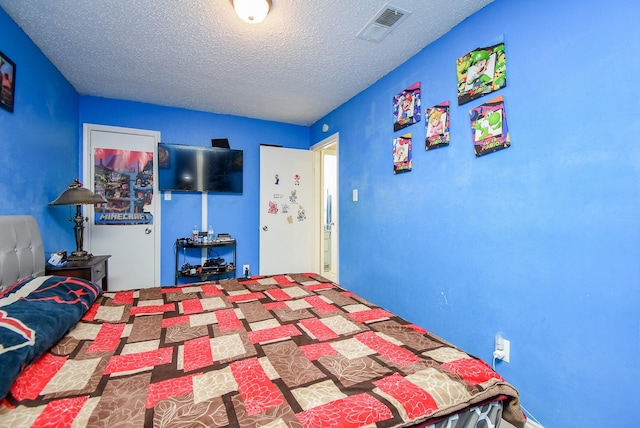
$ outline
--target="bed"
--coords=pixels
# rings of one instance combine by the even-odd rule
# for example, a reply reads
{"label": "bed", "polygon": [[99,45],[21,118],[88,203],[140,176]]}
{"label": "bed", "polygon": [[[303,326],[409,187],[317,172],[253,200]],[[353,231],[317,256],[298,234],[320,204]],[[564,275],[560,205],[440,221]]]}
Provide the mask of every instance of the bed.
{"label": "bed", "polygon": [[0,398],[0,426],[33,427],[48,426],[124,426],[173,427],[180,426],[263,427],[484,427],[499,426],[502,417],[517,427],[525,426],[517,391],[483,362],[419,326],[409,322],[314,273],[298,273],[104,293],[100,286],[81,279],[44,275],[44,251],[36,220],[29,216],[0,216]]}

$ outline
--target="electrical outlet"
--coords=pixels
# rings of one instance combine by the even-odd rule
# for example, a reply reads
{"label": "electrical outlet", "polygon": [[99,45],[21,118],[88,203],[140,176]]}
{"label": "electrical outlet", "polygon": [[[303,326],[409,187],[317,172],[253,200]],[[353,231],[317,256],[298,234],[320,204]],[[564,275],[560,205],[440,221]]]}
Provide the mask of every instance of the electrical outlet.
{"label": "electrical outlet", "polygon": [[243,267],[243,274],[245,277],[249,277],[250,275],[250,265],[248,264],[244,264]]}
{"label": "electrical outlet", "polygon": [[509,363],[510,361],[510,341],[506,339],[503,339],[504,343],[504,347],[503,352],[504,352],[504,356],[502,359],[504,362]]}
{"label": "electrical outlet", "polygon": [[545,428],[540,424],[538,423],[533,421],[529,418],[528,417],[525,424],[525,428]]}
{"label": "electrical outlet", "polygon": [[504,338],[501,333],[497,333],[495,339],[495,349],[493,354],[495,358],[503,361],[509,363],[510,361],[510,341]]}

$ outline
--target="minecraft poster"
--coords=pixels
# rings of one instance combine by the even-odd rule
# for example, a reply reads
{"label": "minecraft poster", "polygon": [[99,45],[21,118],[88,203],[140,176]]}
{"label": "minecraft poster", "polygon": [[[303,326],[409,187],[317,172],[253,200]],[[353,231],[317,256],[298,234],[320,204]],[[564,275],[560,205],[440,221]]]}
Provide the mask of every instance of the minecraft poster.
{"label": "minecraft poster", "polygon": [[457,60],[458,101],[458,105],[462,105],[484,95],[498,90],[506,86],[506,61],[505,46],[503,42],[492,46],[480,48],[468,53]]}
{"label": "minecraft poster", "polygon": [[420,82],[418,82],[396,95],[393,99],[394,131],[397,131],[420,121],[421,117]]}
{"label": "minecraft poster", "polygon": [[470,110],[471,125],[472,129],[475,155],[479,156],[499,150],[510,147],[510,136],[508,130],[503,96],[499,96],[477,107]]}
{"label": "minecraft poster", "polygon": [[109,203],[96,205],[94,219],[96,225],[114,225],[153,224],[153,215],[150,211],[153,194],[153,152],[146,152],[95,148],[94,153],[94,183],[95,193],[103,195]]}

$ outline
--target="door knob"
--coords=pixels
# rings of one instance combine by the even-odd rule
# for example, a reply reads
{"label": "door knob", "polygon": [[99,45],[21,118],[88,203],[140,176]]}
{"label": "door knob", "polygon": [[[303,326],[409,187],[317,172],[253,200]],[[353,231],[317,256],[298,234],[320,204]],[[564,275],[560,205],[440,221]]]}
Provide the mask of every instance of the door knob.
{"label": "door knob", "polygon": [[268,232],[268,226],[264,226],[263,225],[262,230],[266,232],[267,230]]}
{"label": "door knob", "polygon": [[145,234],[150,234],[152,231],[152,229],[147,227],[145,230]]}

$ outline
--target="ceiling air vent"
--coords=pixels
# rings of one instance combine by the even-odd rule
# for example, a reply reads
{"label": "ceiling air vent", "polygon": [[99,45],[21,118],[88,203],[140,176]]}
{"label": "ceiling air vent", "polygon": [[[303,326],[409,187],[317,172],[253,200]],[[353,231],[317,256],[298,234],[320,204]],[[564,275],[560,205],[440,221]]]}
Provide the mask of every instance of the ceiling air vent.
{"label": "ceiling air vent", "polygon": [[376,14],[360,31],[357,35],[358,38],[378,43],[404,20],[411,12],[389,4],[387,2]]}

